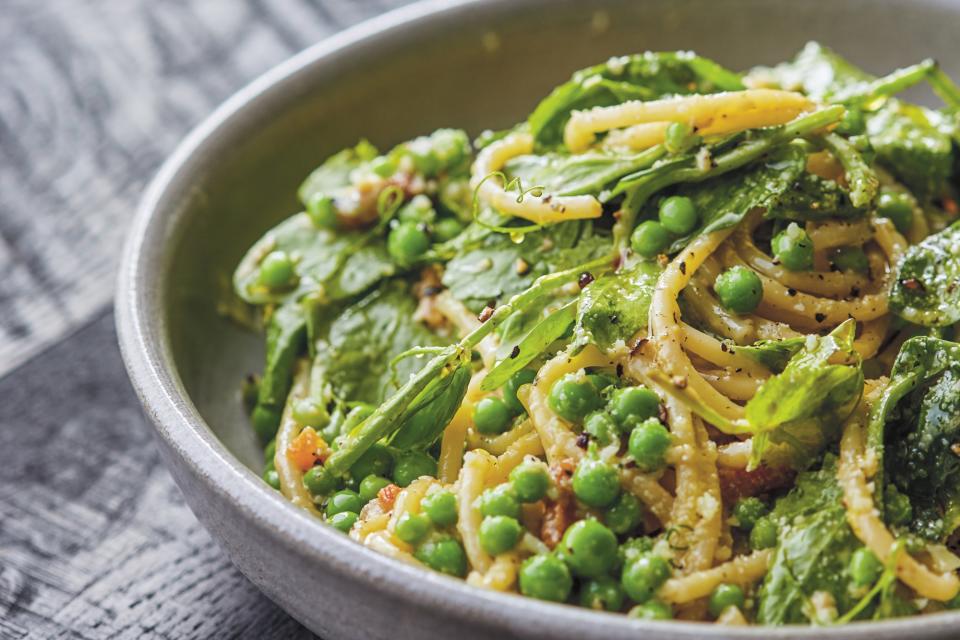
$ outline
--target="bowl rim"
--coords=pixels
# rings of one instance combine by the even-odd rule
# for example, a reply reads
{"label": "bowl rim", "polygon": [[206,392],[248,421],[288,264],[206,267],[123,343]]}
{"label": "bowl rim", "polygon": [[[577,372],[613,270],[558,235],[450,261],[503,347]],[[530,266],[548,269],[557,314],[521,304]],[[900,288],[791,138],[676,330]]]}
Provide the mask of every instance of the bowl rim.
{"label": "bowl rim", "polygon": [[[123,249],[115,298],[115,315],[121,352],[131,382],[159,437],[211,491],[228,500],[249,523],[267,530],[276,541],[316,564],[349,573],[368,589],[386,591],[405,604],[430,605],[451,618],[482,620],[484,625],[520,629],[523,622],[535,623],[540,634],[561,637],[629,636],[645,630],[670,638],[896,638],[907,632],[935,636],[956,628],[960,613],[930,615],[878,622],[861,622],[830,628],[799,626],[730,628],[696,622],[631,620],[626,615],[591,611],[471,586],[464,581],[408,565],[364,547],[322,523],[275,492],[223,445],[196,410],[175,369],[163,310],[167,288],[161,283],[168,266],[170,240],[185,212],[180,204],[194,180],[190,169],[212,153],[219,142],[243,126],[249,112],[263,109],[303,83],[309,84],[313,70],[327,66],[336,58],[383,38],[403,38],[402,31],[415,23],[454,21],[481,10],[495,16],[517,0],[421,0],[370,19],[329,36],[264,72],[221,104],[183,139],[156,173],[140,200]],[[546,4],[550,0],[525,0],[525,4]]]}

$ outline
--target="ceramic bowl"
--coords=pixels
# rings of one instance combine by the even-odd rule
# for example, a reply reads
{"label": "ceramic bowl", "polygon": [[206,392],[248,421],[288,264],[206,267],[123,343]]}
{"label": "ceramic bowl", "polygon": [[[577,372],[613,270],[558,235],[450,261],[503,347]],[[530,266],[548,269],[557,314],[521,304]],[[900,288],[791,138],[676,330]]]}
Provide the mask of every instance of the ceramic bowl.
{"label": "ceramic bowl", "polygon": [[787,59],[809,39],[818,39],[870,70],[883,72],[933,55],[950,65],[960,58],[960,5],[946,0],[639,0],[632,2],[568,0],[425,1],[385,15],[327,39],[269,71],[223,104],[178,147],[147,191],[137,213],[123,259],[116,305],[120,340],[130,376],[157,431],[163,455],[190,506],[247,577],[290,614],[326,639],[379,638],[394,640],[503,637],[559,639],[693,638],[957,638],[960,616],[950,614],[839,628],[734,629],[687,623],[652,623],[473,588],[463,582],[391,560],[364,548],[287,503],[258,478],[262,458],[240,406],[238,387],[245,374],[261,369],[262,339],[225,319],[231,271],[247,247],[269,227],[297,210],[296,187],[309,171],[331,153],[364,137],[383,147],[442,126],[464,127],[472,134],[509,125],[526,116],[538,99],[574,70],[618,54],[650,50],[693,49],[736,69]]}

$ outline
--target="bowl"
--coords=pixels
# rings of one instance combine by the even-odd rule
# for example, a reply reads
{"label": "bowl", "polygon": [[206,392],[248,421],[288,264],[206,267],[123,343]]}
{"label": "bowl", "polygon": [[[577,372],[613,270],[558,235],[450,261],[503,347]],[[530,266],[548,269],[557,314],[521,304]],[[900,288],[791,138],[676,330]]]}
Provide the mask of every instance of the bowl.
{"label": "bowl", "polygon": [[228,321],[230,273],[247,247],[269,227],[297,210],[297,185],[324,157],[364,136],[383,147],[442,126],[465,127],[472,133],[509,125],[525,116],[542,96],[574,70],[618,54],[648,50],[694,49],[735,69],[787,59],[809,39],[817,39],[873,71],[882,72],[931,56],[960,61],[959,5],[947,0],[808,0],[801,2],[763,0],[647,0],[635,2],[567,0],[434,1],[407,6],[329,38],[266,73],[224,103],[177,148],[146,192],[133,223],[123,260],[116,303],[120,342],[131,379],[156,430],[162,454],[192,509],[246,576],[291,615],[324,638],[468,639],[489,637],[607,639],[632,638],[939,638],[956,637],[960,614],[949,614],[835,628],[725,628],[685,622],[646,622],[474,588],[456,580],[395,561],[360,546],[291,505],[258,478],[262,458],[241,408],[238,387],[245,374],[261,369],[262,338]]}

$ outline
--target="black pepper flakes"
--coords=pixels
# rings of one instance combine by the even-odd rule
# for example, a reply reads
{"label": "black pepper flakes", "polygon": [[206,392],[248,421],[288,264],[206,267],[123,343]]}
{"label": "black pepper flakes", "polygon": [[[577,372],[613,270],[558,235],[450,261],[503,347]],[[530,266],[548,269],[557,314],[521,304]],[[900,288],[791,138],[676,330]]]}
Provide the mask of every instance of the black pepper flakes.
{"label": "black pepper flakes", "polygon": [[589,272],[585,272],[579,275],[578,284],[582,290],[592,283],[595,279],[593,275]]}
{"label": "black pepper flakes", "polygon": [[686,265],[685,261],[681,261],[679,265],[679,269],[682,274],[686,276]]}
{"label": "black pepper flakes", "polygon": [[826,319],[826,314],[820,313],[816,313],[814,317],[815,317],[816,322],[821,323]]}
{"label": "black pepper flakes", "polygon": [[793,288],[788,288],[787,293],[788,295],[792,297],[797,295],[797,290]]}
{"label": "black pepper flakes", "polygon": [[520,349],[518,344],[512,348],[509,358],[514,359],[518,357],[520,353]]}
{"label": "black pepper flakes", "polygon": [[583,449],[587,449],[589,444],[589,435],[585,432],[581,432],[576,439],[576,444],[579,448]]}

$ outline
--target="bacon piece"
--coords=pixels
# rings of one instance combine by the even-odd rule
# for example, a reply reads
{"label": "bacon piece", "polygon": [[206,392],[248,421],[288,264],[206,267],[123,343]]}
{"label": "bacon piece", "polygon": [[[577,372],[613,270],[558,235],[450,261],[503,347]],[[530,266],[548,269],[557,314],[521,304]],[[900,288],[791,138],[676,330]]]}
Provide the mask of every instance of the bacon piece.
{"label": "bacon piece", "polygon": [[541,527],[541,538],[546,545],[552,549],[558,545],[566,530],[576,519],[575,502],[572,489],[572,477],[576,464],[572,461],[566,460],[550,466],[550,472],[556,491],[556,499],[549,498],[545,499],[545,510]]}
{"label": "bacon piece", "polygon": [[796,475],[794,471],[786,467],[770,467],[762,465],[753,471],[723,467],[718,467],[720,487],[723,499],[727,504],[731,504],[740,498],[758,495],[769,491],[788,486]]}
{"label": "bacon piece", "polygon": [[393,507],[395,501],[402,489],[402,488],[395,484],[389,484],[380,490],[377,495],[377,499],[384,512],[390,511]]}

